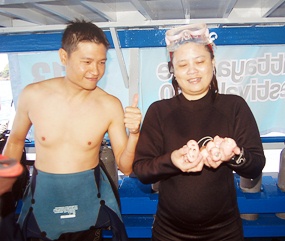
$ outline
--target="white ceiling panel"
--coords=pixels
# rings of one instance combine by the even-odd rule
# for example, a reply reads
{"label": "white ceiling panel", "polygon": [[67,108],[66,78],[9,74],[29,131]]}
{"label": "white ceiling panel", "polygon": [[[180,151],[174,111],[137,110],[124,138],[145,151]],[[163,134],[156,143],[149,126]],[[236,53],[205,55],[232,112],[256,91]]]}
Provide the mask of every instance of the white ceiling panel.
{"label": "white ceiling panel", "polygon": [[99,26],[103,28],[129,29],[134,28],[161,28],[168,27],[172,25],[185,24],[191,22],[204,22],[215,27],[268,25],[272,26],[277,25],[285,25],[285,0],[216,0],[212,1],[206,0],[132,0],[128,1],[124,0],[64,0],[57,1],[45,0],[0,0],[0,34],[24,32],[56,31],[65,28],[67,22],[76,18],[83,19],[94,22]]}

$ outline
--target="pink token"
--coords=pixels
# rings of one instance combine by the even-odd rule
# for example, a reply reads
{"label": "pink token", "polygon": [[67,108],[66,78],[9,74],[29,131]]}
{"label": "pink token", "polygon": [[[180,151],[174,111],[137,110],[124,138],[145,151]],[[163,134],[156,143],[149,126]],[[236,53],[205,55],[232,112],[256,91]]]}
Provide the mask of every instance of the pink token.
{"label": "pink token", "polygon": [[189,162],[193,162],[198,158],[199,152],[199,147],[196,141],[192,140],[188,141],[187,145],[189,149],[187,156],[187,157],[189,161]]}

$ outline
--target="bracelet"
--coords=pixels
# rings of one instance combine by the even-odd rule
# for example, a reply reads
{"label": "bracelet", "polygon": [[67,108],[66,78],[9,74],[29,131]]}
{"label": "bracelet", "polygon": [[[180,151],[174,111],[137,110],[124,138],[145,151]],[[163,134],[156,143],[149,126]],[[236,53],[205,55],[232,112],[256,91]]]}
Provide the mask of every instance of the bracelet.
{"label": "bracelet", "polygon": [[240,154],[238,155],[233,156],[230,161],[230,164],[235,165],[240,165],[244,163],[246,159],[245,160],[244,154],[244,150],[242,147]]}

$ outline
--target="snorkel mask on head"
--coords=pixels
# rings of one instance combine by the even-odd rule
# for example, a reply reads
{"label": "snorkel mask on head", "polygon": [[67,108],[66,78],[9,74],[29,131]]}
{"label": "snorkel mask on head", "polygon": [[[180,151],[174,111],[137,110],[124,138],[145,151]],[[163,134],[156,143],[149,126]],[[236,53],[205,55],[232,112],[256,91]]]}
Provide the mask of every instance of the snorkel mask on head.
{"label": "snorkel mask on head", "polygon": [[202,23],[203,24],[192,24],[184,26],[173,28],[169,30],[166,31],[165,38],[166,43],[168,52],[172,52],[175,51],[178,47],[186,42],[193,42],[211,46],[212,49],[212,46],[213,42],[211,38],[209,33],[209,29],[207,28],[206,24]]}
{"label": "snorkel mask on head", "polygon": [[[193,24],[177,27],[171,29],[166,31],[165,36],[165,40],[167,47],[167,49],[170,55],[170,60],[168,63],[169,72],[172,74],[174,73],[173,63],[172,65],[173,52],[181,45],[185,43],[190,42],[201,44],[207,46],[211,52],[212,58],[214,58],[214,53],[213,49],[214,45],[213,40],[217,39],[217,35],[214,33],[209,34],[209,30],[205,23],[198,24]],[[217,79],[214,73],[211,83],[211,90],[213,93],[213,98],[214,100],[218,92],[218,88]],[[172,80],[172,84],[174,88],[175,95],[179,95],[179,86],[177,81],[175,75],[173,75]]]}

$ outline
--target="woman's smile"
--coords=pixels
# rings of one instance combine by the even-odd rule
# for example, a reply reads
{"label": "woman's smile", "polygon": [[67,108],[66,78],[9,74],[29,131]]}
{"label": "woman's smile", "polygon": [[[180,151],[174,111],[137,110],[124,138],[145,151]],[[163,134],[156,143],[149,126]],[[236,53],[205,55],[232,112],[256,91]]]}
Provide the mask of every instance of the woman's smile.
{"label": "woman's smile", "polygon": [[186,80],[191,84],[196,84],[201,82],[201,78],[199,77],[195,78],[193,78]]}

